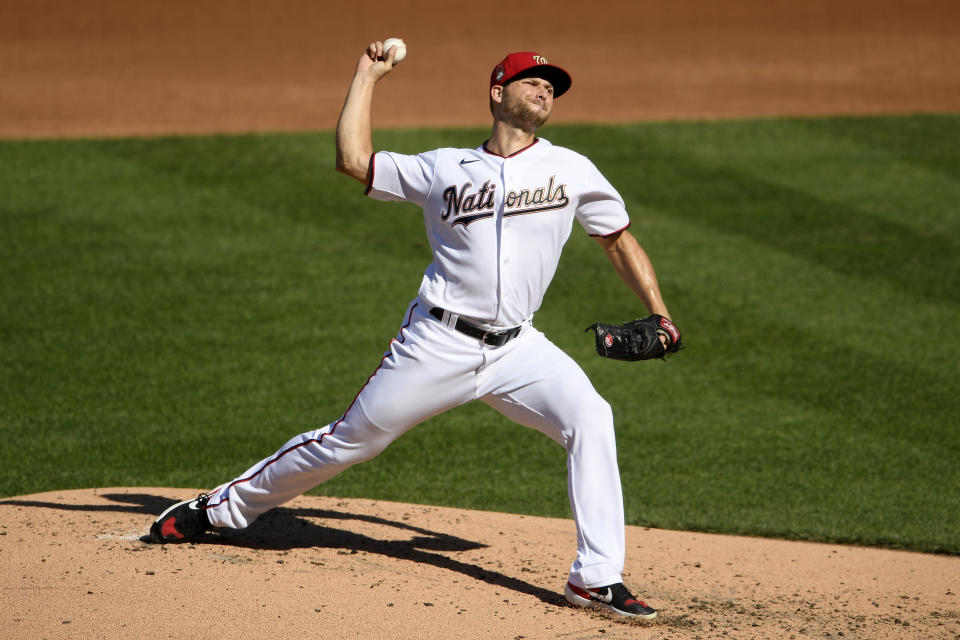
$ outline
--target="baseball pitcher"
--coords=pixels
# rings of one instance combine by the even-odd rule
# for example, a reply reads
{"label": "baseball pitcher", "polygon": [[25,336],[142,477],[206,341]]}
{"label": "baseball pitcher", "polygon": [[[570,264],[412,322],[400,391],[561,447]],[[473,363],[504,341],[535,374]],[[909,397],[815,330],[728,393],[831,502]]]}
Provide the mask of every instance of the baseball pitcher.
{"label": "baseball pitcher", "polygon": [[343,415],[324,427],[295,436],[274,453],[210,492],[168,508],[153,524],[150,537],[158,543],[190,541],[212,527],[244,528],[262,513],[297,496],[359,462],[371,459],[407,430],[433,416],[473,400],[484,402],[515,422],[539,430],[566,449],[569,497],[579,542],[563,593],[574,606],[603,608],[625,616],[655,618],[658,612],[634,596],[622,582],[625,551],[624,515],[612,411],[577,364],[533,325],[532,317],[539,308],[575,221],[607,254],[614,269],[652,315],[623,325],[597,323],[589,327],[600,355],[625,360],[660,358],[681,348],[680,333],[670,319],[650,259],[629,230],[630,222],[621,196],[586,157],[536,136],[558,98],[571,88],[570,74],[535,52],[510,53],[492,69],[488,94],[493,123],[489,139],[473,149],[441,148],[410,156],[372,149],[371,112],[375,86],[394,69],[397,49],[374,41],[360,57],[337,127],[337,170],[365,184],[367,195],[377,200],[411,202],[422,208],[432,259],[394,337],[378,366]]}

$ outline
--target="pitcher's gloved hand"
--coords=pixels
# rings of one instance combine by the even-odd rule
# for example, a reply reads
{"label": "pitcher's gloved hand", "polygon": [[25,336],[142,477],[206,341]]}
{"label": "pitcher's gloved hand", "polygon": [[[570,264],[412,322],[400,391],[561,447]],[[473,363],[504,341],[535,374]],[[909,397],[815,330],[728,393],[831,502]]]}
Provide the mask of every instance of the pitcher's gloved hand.
{"label": "pitcher's gloved hand", "polygon": [[[682,348],[680,333],[676,326],[667,318],[658,314],[654,314],[622,324],[593,323],[586,331],[594,330],[597,353],[604,357],[627,361],[636,361],[658,358],[663,360],[666,356],[674,353]],[[658,337],[665,336],[665,345]]]}

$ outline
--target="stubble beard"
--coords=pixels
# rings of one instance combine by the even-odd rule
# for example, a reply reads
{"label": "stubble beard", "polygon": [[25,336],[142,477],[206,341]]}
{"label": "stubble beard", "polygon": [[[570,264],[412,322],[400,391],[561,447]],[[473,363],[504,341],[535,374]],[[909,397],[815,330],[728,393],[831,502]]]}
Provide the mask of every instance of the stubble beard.
{"label": "stubble beard", "polygon": [[535,110],[533,106],[525,100],[520,100],[506,104],[506,113],[510,121],[517,126],[528,131],[538,129],[546,123],[550,114],[539,110]]}

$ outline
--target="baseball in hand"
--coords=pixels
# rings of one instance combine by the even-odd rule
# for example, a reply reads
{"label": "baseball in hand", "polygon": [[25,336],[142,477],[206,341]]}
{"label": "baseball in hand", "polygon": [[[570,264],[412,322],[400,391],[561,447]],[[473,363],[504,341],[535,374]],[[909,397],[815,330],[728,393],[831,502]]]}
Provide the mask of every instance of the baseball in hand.
{"label": "baseball in hand", "polygon": [[391,37],[383,42],[383,47],[384,55],[386,55],[393,46],[397,47],[395,54],[394,62],[398,63],[404,59],[406,55],[406,46],[403,40],[399,38],[393,38]]}

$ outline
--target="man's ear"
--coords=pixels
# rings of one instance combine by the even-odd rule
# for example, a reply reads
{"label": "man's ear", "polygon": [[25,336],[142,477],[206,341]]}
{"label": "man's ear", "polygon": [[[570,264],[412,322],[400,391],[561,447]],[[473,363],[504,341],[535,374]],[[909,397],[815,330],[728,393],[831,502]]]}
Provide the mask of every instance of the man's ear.
{"label": "man's ear", "polygon": [[499,85],[493,85],[490,89],[490,97],[491,101],[498,103],[502,103],[503,86]]}

